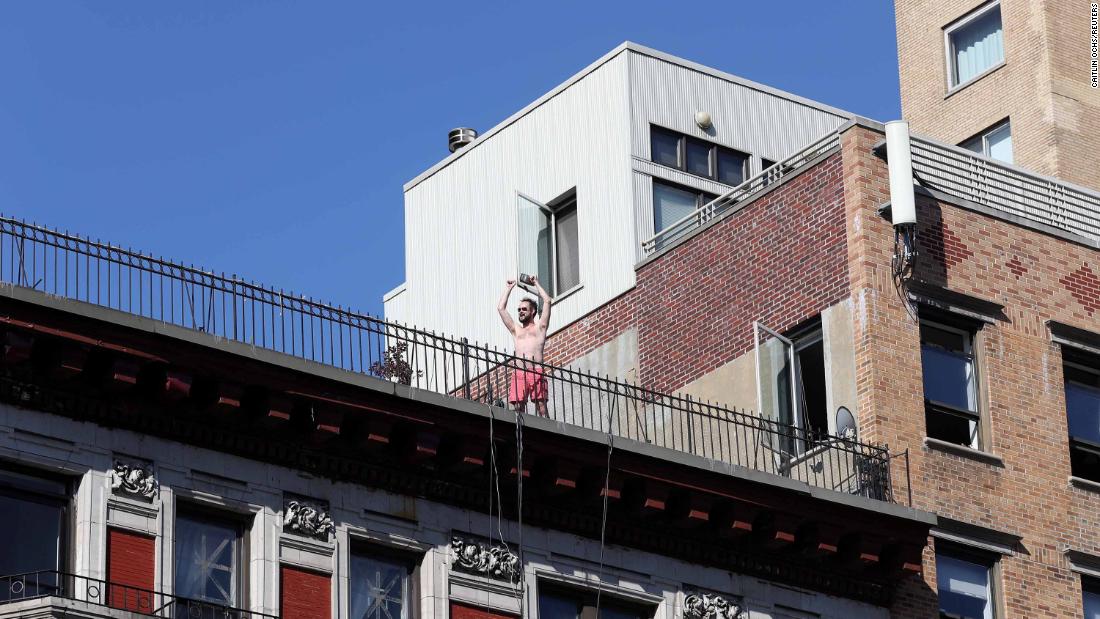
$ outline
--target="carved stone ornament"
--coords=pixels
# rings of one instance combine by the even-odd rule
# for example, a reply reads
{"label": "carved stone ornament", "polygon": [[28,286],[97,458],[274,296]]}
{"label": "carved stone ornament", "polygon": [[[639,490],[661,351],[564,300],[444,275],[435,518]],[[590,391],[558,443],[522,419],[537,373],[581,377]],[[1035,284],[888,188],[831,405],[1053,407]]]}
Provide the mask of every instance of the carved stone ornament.
{"label": "carved stone ornament", "polygon": [[476,541],[464,539],[453,535],[451,546],[455,556],[454,569],[487,576],[491,578],[506,580],[513,583],[520,581],[520,566],[518,556],[508,550],[503,546],[492,546]]}
{"label": "carved stone ornament", "polygon": [[724,597],[714,594],[696,592],[685,596],[683,618],[688,619],[744,619],[748,616],[739,601],[730,601]]}
{"label": "carved stone ornament", "polygon": [[136,462],[126,462],[116,459],[113,468],[108,471],[108,475],[113,493],[151,500],[155,497],[159,489],[159,484],[154,475],[150,465]]}
{"label": "carved stone ornament", "polygon": [[327,511],[327,507],[299,500],[291,500],[286,503],[284,511],[284,531],[291,531],[304,536],[327,541],[330,533],[334,531],[334,524]]}

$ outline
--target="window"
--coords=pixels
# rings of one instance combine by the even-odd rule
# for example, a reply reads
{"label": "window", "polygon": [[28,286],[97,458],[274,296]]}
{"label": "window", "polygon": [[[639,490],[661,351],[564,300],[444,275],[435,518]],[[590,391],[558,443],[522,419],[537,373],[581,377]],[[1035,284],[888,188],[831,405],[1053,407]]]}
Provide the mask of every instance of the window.
{"label": "window", "polygon": [[977,10],[945,29],[949,78],[949,86],[953,88],[971,81],[1004,62],[1002,21],[999,2],[993,2]]}
{"label": "window", "polygon": [[653,179],[653,190],[654,230],[658,232],[666,229],[718,196],[705,192]]}
{"label": "window", "polygon": [[920,322],[921,351],[927,432],[928,437],[977,449],[981,448],[977,375],[974,351],[974,329],[932,321],[922,316]]}
{"label": "window", "polygon": [[556,297],[578,286],[580,282],[578,244],[577,200],[574,189],[563,196],[547,204],[541,203],[519,194],[519,205],[518,262],[521,273],[537,275],[540,282],[552,297]]}
{"label": "window", "polygon": [[747,169],[749,158],[747,154],[709,142],[656,126],[651,126],[651,160],[656,163],[681,170],[690,174],[711,179],[727,185],[736,186],[744,182],[747,176]]}
{"label": "window", "polygon": [[785,444],[779,446],[787,455],[799,454],[816,442],[818,438],[828,435],[827,378],[825,373],[823,332],[818,320],[812,324],[786,337],[759,323],[755,323],[757,343],[756,356],[759,385],[759,410],[765,417],[803,429],[805,434],[784,437]]}
{"label": "window", "polygon": [[[182,512],[177,514],[175,525],[175,595],[192,600],[213,605],[236,607],[241,605],[241,574],[243,543],[241,526],[233,521],[217,519],[196,513]],[[197,617],[214,616],[215,609],[190,607],[189,611]]]}
{"label": "window", "polygon": [[652,611],[641,606],[626,604],[605,593],[598,598],[599,606],[597,615],[597,596],[595,592],[580,591],[554,587],[545,590],[540,586],[538,597],[539,619],[641,619],[645,617],[652,617]]}
{"label": "window", "polygon": [[1084,619],[1100,619],[1100,580],[1083,576],[1082,579],[1082,591]]}
{"label": "window", "polygon": [[0,469],[0,550],[0,576],[40,572],[37,576],[30,576],[18,592],[6,586],[0,590],[0,602],[19,598],[46,595],[58,591],[60,584],[59,572],[64,571],[69,485],[63,481]]}
{"label": "window", "polygon": [[1068,348],[1063,348],[1066,408],[1068,425],[1072,475],[1100,483],[1100,358]]}
{"label": "window", "polygon": [[1011,164],[1013,159],[1010,124],[1007,120],[963,142],[960,146],[981,155]]}
{"label": "window", "polygon": [[412,606],[413,570],[411,563],[402,560],[381,549],[356,549],[350,558],[350,575],[348,608],[351,619],[407,619],[415,616]]}
{"label": "window", "polygon": [[994,619],[997,615],[995,609],[994,569],[998,557],[937,541],[936,546],[936,574],[941,619]]}

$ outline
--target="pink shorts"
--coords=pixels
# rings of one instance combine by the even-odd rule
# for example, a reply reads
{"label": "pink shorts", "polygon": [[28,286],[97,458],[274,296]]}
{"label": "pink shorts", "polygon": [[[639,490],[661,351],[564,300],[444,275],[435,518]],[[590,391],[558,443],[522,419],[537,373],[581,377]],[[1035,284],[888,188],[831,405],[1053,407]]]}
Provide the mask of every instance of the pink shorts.
{"label": "pink shorts", "polygon": [[516,403],[525,402],[528,398],[536,402],[545,402],[548,398],[547,382],[540,368],[531,370],[513,369],[509,391],[509,402]]}

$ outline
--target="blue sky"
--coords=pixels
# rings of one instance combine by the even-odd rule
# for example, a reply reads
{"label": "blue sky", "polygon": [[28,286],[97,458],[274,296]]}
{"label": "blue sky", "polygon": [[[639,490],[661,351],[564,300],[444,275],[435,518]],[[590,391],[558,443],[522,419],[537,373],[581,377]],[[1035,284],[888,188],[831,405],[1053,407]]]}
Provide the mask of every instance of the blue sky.
{"label": "blue sky", "polygon": [[380,314],[382,295],[403,280],[403,184],[446,155],[446,130],[460,125],[487,130],[626,39],[873,118],[886,121],[900,115],[892,2],[769,2],[503,2],[229,1],[150,2],[146,0],[0,2],[0,209],[2,213],[271,284],[343,305]]}

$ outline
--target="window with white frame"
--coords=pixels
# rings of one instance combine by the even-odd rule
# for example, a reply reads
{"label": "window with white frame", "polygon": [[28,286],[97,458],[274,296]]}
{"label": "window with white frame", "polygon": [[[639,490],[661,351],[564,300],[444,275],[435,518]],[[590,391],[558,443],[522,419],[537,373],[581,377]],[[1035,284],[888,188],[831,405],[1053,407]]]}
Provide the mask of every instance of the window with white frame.
{"label": "window with white frame", "polygon": [[949,321],[950,317],[939,317],[939,321],[921,315],[920,322],[920,338],[924,394],[926,406],[926,431],[928,437],[977,449],[981,448],[981,423],[976,360],[974,346],[976,329],[972,325]]}
{"label": "window with white frame", "polygon": [[417,616],[413,609],[414,599],[414,563],[392,552],[376,547],[364,546],[353,549],[350,559],[348,610],[350,619],[407,619]]}
{"label": "window with white frame", "polygon": [[[213,516],[201,511],[189,509],[178,511],[175,522],[175,596],[207,604],[234,607],[241,606],[242,591],[243,541],[243,527],[240,522],[229,518]],[[187,610],[197,617],[209,616],[204,611],[215,612],[213,607],[190,606]]]}
{"label": "window with white frame", "polygon": [[961,143],[960,146],[981,155],[1011,164],[1013,159],[1010,121],[1006,120]]}
{"label": "window with white frame", "polygon": [[640,605],[623,602],[608,594],[597,596],[596,592],[549,585],[540,584],[538,592],[538,619],[641,619],[653,616],[653,609]]}
{"label": "window with white frame", "polygon": [[992,2],[979,8],[944,29],[948,68],[949,87],[953,88],[968,83],[1004,62],[1003,33],[1000,2]]}
{"label": "window with white frame", "polygon": [[1082,600],[1084,619],[1100,619],[1100,579],[1092,578],[1086,576],[1082,576]]}
{"label": "window with white frame", "polygon": [[1063,346],[1063,362],[1066,407],[1072,475],[1100,483],[1100,357]]}
{"label": "window with white frame", "polygon": [[997,619],[995,576],[998,556],[936,540],[936,577],[941,619]]}
{"label": "window with white frame", "polygon": [[580,286],[579,259],[579,237],[576,190],[572,190],[561,197],[548,203],[543,203],[520,194],[518,198],[518,265],[521,273],[537,275],[541,284],[553,298]]}
{"label": "window with white frame", "polygon": [[0,468],[0,576],[23,574],[35,574],[26,579],[19,591],[9,587],[0,588],[0,602],[56,593],[61,583],[59,572],[64,572],[67,521],[69,505],[69,484],[63,480]]}

